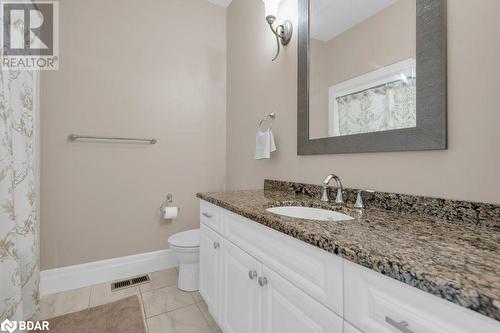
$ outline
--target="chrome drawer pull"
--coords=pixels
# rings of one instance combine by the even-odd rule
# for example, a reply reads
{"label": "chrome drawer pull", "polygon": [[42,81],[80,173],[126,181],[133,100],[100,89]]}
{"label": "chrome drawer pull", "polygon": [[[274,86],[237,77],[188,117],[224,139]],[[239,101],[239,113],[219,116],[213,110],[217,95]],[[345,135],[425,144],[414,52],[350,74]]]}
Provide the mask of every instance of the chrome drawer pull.
{"label": "chrome drawer pull", "polygon": [[266,277],[259,277],[258,280],[258,284],[262,287],[264,287],[268,282]]}
{"label": "chrome drawer pull", "polygon": [[257,277],[258,274],[257,273],[255,270],[250,270],[248,274],[250,279],[252,280]]}
{"label": "chrome drawer pull", "polygon": [[394,327],[404,333],[415,333],[407,327],[410,325],[406,321],[398,322],[391,318],[387,316],[386,315],[385,320],[389,325],[390,325]]}
{"label": "chrome drawer pull", "polygon": [[202,215],[208,218],[212,218],[214,216],[206,212],[203,212]]}
{"label": "chrome drawer pull", "polygon": [[216,249],[220,248],[220,243],[218,242],[214,242],[213,244],[213,248]]}

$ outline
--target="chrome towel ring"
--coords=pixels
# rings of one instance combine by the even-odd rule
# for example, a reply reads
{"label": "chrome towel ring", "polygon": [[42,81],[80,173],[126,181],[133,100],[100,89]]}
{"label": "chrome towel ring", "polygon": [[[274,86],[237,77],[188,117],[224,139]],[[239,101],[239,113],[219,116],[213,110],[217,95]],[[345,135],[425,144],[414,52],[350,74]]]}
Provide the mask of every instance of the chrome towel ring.
{"label": "chrome towel ring", "polygon": [[[273,111],[273,113],[267,114],[259,123],[258,127],[262,132],[262,125],[266,120],[271,119],[273,120],[276,119],[276,115]],[[269,127],[269,129],[272,129],[273,121],[271,121]]]}

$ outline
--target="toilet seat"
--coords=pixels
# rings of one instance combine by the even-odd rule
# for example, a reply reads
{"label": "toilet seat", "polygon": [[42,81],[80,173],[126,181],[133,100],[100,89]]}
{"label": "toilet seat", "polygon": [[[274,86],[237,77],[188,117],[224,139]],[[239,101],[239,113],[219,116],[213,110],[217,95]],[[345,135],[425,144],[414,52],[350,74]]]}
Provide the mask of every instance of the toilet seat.
{"label": "toilet seat", "polygon": [[178,233],[175,234],[168,238],[168,243],[172,246],[183,248],[194,248],[200,246],[200,229],[193,229],[195,230],[190,230]]}

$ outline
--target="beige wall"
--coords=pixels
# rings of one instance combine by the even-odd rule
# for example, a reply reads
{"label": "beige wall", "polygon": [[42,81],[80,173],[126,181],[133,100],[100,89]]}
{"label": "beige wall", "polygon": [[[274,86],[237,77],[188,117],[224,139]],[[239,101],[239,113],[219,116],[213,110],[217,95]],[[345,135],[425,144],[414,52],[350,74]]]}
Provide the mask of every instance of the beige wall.
{"label": "beige wall", "polygon": [[325,42],[311,38],[310,55],[311,59],[310,66],[310,138],[328,137],[328,117],[329,87],[397,62],[411,58],[415,58],[416,38],[416,0],[400,0],[337,36]]}
{"label": "beige wall", "polygon": [[[498,103],[498,78],[500,74],[500,44],[494,42],[500,34],[500,24],[496,17],[500,9],[500,0],[471,1],[465,0],[448,0],[448,7],[449,151],[382,153],[308,156],[296,156],[296,90],[297,65],[296,32],[291,43],[282,53],[277,61],[271,62],[275,45],[264,19],[264,10],[262,1],[234,0],[227,13],[228,48],[227,111],[227,189],[263,188],[263,178],[270,178],[319,183],[326,174],[336,172],[348,187],[371,188],[378,190],[459,199],[500,203],[500,155],[498,146],[500,141],[500,115]],[[278,113],[274,126],[278,150],[269,161],[256,161],[252,159],[256,125],[261,116],[273,109]],[[292,18],[296,28],[297,14],[296,0],[286,0],[281,7],[279,16]]]}
{"label": "beige wall", "polygon": [[[196,191],[220,190],[224,188],[225,156],[226,10],[202,0],[121,0],[60,0],[60,71],[42,73],[42,180],[41,235],[42,269],[47,269],[168,248],[166,239],[175,232],[198,227]],[[157,145],[68,143],[65,136],[73,133],[142,137],[157,137]],[[182,209],[179,218],[169,223],[158,218],[157,211],[167,191],[174,193],[174,203]]]}
{"label": "beige wall", "polygon": [[416,0],[400,0],[395,3],[327,42],[329,85],[334,85],[408,58],[415,57],[416,39]]}

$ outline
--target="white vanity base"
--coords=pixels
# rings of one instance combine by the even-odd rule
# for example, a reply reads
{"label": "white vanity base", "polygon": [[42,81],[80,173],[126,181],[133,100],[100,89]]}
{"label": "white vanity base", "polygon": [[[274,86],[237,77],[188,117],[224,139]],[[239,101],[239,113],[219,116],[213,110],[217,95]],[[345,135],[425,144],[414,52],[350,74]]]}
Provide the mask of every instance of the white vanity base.
{"label": "white vanity base", "polygon": [[313,246],[204,201],[200,203],[201,234],[200,249],[200,292],[208,305],[209,310],[224,333],[439,333],[500,333],[500,322],[442,299],[353,263]]}

